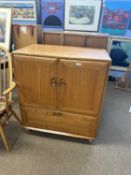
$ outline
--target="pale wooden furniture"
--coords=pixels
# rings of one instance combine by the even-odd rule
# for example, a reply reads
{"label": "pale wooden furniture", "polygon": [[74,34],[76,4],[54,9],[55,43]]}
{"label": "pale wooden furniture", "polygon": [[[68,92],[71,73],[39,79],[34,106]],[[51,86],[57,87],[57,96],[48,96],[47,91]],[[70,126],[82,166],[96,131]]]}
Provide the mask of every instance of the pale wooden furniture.
{"label": "pale wooden furniture", "polygon": [[103,34],[97,34],[95,35],[88,35],[86,38],[86,47],[95,48],[101,48],[106,49],[107,48],[108,40],[108,36]]}
{"label": "pale wooden furniture", "polygon": [[86,39],[86,35],[78,33],[66,32],[65,32],[63,37],[64,41],[63,40],[63,45],[68,46],[83,47],[85,47]]}
{"label": "pale wooden furniture", "polygon": [[11,116],[13,116],[21,123],[20,119],[17,116],[15,112],[12,107],[12,91],[15,87],[16,86],[15,82],[12,81],[12,69],[11,58],[10,54],[7,50],[6,48],[0,46],[0,134],[2,138],[4,143],[7,150],[8,151],[10,151],[11,148],[8,142],[8,140],[6,136],[4,131],[4,127],[7,123]]}
{"label": "pale wooden furniture", "polygon": [[23,124],[25,128],[59,134],[88,139],[94,139],[96,136],[96,131],[98,126],[101,108],[104,95],[110,62],[111,61],[107,53],[104,49],[94,49],[71,47],[64,46],[44,45],[31,45],[31,46],[18,50],[13,53],[15,74],[17,84],[18,88],[20,105],[22,117]]}
{"label": "pale wooden furniture", "polygon": [[14,41],[15,47],[15,49],[19,49],[27,46],[33,44],[42,43],[42,32],[41,25],[13,25],[12,28]]}
{"label": "pale wooden furniture", "polygon": [[45,44],[49,45],[47,44],[51,45],[49,44],[54,45],[63,45],[64,38],[63,37],[63,33],[61,32],[48,32],[50,33],[46,32],[43,34],[44,45]]}
{"label": "pale wooden furniture", "polygon": [[64,31],[65,32],[57,31],[51,31],[47,32],[46,30],[43,35],[44,40],[44,44],[53,45],[60,45],[71,46],[80,47],[97,48],[101,48],[106,49],[107,47],[108,39],[108,35],[106,34],[91,33],[87,32],[82,32]]}

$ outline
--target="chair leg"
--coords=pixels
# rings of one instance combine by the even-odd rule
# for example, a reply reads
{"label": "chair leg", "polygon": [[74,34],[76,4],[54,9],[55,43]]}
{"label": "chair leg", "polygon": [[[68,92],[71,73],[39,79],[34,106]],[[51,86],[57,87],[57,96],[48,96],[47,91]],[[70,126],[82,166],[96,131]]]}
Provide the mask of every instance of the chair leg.
{"label": "chair leg", "polygon": [[13,109],[11,107],[10,111],[11,109],[12,114],[18,122],[22,125],[22,122],[21,121]]}
{"label": "chair leg", "polygon": [[11,150],[7,139],[5,133],[1,124],[0,125],[0,133],[4,143],[7,151],[10,152],[10,150]]}

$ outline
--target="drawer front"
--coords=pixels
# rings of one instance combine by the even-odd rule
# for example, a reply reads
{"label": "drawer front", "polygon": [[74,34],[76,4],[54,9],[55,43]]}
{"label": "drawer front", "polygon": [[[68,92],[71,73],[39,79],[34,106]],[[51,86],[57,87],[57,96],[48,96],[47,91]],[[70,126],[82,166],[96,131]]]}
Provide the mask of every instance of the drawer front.
{"label": "drawer front", "polygon": [[27,107],[29,108],[24,108],[26,107],[20,109],[22,109],[22,117],[24,126],[32,127],[49,130],[62,132],[72,134],[89,137],[95,137],[96,129],[96,125],[97,121],[94,117],[78,115],[78,114],[63,113],[60,115],[58,115],[52,111],[52,112],[50,111],[34,109]]}

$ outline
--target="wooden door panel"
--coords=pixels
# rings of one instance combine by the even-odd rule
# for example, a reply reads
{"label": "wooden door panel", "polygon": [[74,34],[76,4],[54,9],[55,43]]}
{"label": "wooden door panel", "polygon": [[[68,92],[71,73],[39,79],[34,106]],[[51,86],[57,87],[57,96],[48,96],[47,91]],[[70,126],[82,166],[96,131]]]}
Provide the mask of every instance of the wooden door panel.
{"label": "wooden door panel", "polygon": [[59,107],[61,111],[64,111],[73,113],[77,113],[87,115],[92,115],[96,116],[98,115],[103,92],[107,73],[107,69],[108,63],[104,62],[97,62],[85,61],[65,60],[61,60],[60,63],[60,78],[63,82],[60,87],[60,92]]}
{"label": "wooden door panel", "polygon": [[44,58],[44,59],[36,57],[20,56],[15,56],[14,59],[15,72],[16,80],[18,86],[20,98],[20,103],[23,105],[28,104],[32,104],[32,105],[36,104],[37,106],[39,105],[47,108],[56,108],[57,94],[56,90],[57,91],[56,87],[51,86],[51,79],[53,78],[57,79],[57,69],[58,71],[57,65],[57,61],[56,59],[52,59]]}

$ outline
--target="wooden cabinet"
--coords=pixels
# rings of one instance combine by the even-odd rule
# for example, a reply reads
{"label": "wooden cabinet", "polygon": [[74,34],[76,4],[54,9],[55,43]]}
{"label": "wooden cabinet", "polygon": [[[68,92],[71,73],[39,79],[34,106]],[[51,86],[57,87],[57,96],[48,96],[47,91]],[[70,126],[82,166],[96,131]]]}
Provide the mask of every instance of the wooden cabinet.
{"label": "wooden cabinet", "polygon": [[108,55],[105,50],[79,48],[63,46],[33,45],[26,48],[21,49],[13,53],[15,73],[16,80],[18,88],[21,112],[24,127],[37,130],[41,129],[46,132],[50,132],[57,133],[70,136],[84,138],[92,138],[92,139],[96,137],[96,131],[100,114],[101,106],[110,63],[110,59]]}
{"label": "wooden cabinet", "polygon": [[58,45],[63,45],[63,33],[59,32],[58,34],[58,32],[56,33],[52,32],[54,33],[44,33],[44,42],[45,44]]}
{"label": "wooden cabinet", "polygon": [[19,49],[30,45],[33,44],[40,43],[44,42],[42,40],[42,32],[41,25],[24,25],[20,24],[22,25],[13,25],[12,28],[13,35],[15,47],[15,49]]}
{"label": "wooden cabinet", "polygon": [[45,44],[52,45],[62,45],[69,46],[80,47],[97,48],[105,49],[107,48],[108,40],[108,36],[107,34],[91,33],[82,32],[64,31],[65,32],[59,31],[51,31],[47,32],[47,31],[43,33],[44,42]]}
{"label": "wooden cabinet", "polygon": [[60,87],[61,85],[60,92],[60,102],[59,104],[61,111],[65,111],[71,113],[76,113],[84,115],[88,115],[97,116],[99,111],[99,106],[100,106],[103,89],[106,78],[106,72],[108,67],[108,63],[100,63],[89,61],[68,60],[60,60]]}
{"label": "wooden cabinet", "polygon": [[78,34],[68,33],[64,33],[64,45],[67,46],[83,47],[85,47],[86,40],[86,36],[84,35]]}
{"label": "wooden cabinet", "polygon": [[95,48],[101,48],[106,49],[107,47],[108,40],[108,36],[100,35],[93,35],[95,36],[91,35],[93,36],[89,35],[86,37],[86,47]]}

